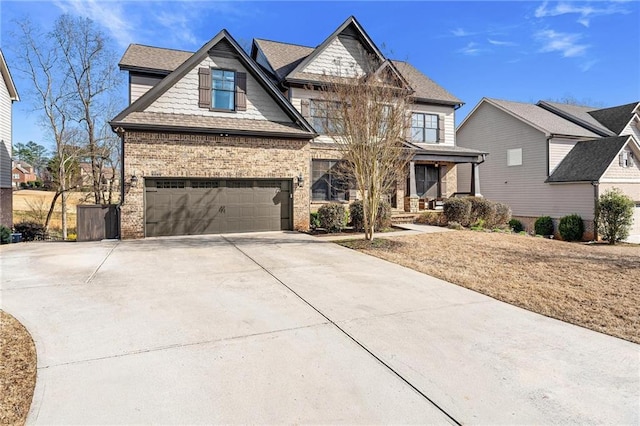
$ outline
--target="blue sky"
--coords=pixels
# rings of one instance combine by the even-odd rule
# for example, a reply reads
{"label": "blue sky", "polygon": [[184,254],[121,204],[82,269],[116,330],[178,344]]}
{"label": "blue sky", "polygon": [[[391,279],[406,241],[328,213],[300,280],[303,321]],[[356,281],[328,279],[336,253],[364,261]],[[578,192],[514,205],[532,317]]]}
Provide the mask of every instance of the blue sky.
{"label": "blue sky", "polygon": [[[354,14],[377,45],[391,58],[408,61],[466,103],[457,113],[458,124],[483,96],[526,102],[570,97],[599,106],[613,106],[640,100],[640,1],[515,1],[334,2],[148,1],[80,0],[23,1],[0,0],[0,44],[11,69],[12,60],[10,32],[16,27],[12,20],[27,16],[47,29],[62,12],[89,17],[98,23],[113,40],[113,47],[121,56],[129,42],[194,51],[225,27],[244,47],[255,37],[312,46],[318,45],[350,15]],[[21,102],[14,105],[14,143],[32,140],[48,146],[28,99],[23,94]],[[26,81],[14,70],[13,75],[19,91],[25,92]],[[122,107],[126,98],[126,74],[122,73]]]}

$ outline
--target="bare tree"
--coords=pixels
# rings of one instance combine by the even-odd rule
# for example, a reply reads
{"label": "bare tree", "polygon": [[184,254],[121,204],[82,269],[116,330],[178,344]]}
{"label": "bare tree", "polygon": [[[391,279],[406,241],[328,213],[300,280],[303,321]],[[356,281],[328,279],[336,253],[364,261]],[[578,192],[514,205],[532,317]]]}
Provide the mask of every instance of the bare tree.
{"label": "bare tree", "polygon": [[71,95],[68,90],[69,74],[63,71],[60,52],[55,44],[49,43],[49,38],[33,26],[29,20],[24,20],[18,23],[20,34],[15,45],[17,69],[29,79],[31,84],[27,94],[36,109],[43,113],[42,123],[55,145],[53,153],[59,159],[57,169],[58,183],[55,187],[55,193],[45,223],[45,232],[48,231],[52,213],[58,198],[62,195],[61,203],[62,211],[62,235],[65,240],[67,236],[66,205],[66,194],[70,189],[67,184],[67,166],[72,159],[77,157],[77,150],[70,150],[69,131],[70,114],[67,108]]}
{"label": "bare tree", "polygon": [[389,62],[380,62],[377,58],[362,54],[366,64],[362,70],[353,68],[346,69],[337,64],[337,70],[331,75],[324,74],[323,78],[327,83],[321,86],[322,100],[313,105],[315,116],[320,116],[323,120],[315,120],[316,127],[320,126],[325,128],[316,130],[331,136],[343,159],[343,169],[354,181],[363,203],[365,239],[372,240],[374,236],[377,211],[382,199],[390,194],[405,171],[411,153],[406,148],[404,140],[409,123],[408,113],[411,102],[411,90],[405,85],[397,72]]}
{"label": "bare tree", "polygon": [[69,91],[71,95],[68,109],[73,120],[79,123],[85,134],[86,154],[91,166],[91,183],[95,203],[99,204],[107,202],[103,188],[105,162],[112,164],[114,146],[109,133],[103,131],[110,114],[113,110],[110,100],[118,86],[120,80],[115,66],[117,62],[114,52],[109,49],[109,39],[90,19],[66,15],[62,15],[56,22],[52,35],[56,47],[62,55],[62,61],[68,73]]}

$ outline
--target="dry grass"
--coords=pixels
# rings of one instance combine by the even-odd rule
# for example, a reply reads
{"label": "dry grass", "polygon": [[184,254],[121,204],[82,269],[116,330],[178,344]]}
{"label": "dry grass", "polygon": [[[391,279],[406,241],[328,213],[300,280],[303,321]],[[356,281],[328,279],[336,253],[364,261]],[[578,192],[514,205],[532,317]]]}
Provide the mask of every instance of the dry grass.
{"label": "dry grass", "polygon": [[[18,223],[22,221],[35,221],[43,224],[55,192],[49,191],[25,190],[13,191],[13,211],[14,223]],[[76,205],[86,203],[91,203],[91,193],[83,192],[70,192],[67,205],[68,228],[76,228]],[[50,226],[53,230],[61,228],[61,213],[60,200],[59,198],[51,220]]]}
{"label": "dry grass", "polygon": [[15,318],[0,309],[0,424],[24,425],[32,400],[36,378],[36,352],[34,343],[29,333]]}
{"label": "dry grass", "polygon": [[387,240],[376,240],[373,245],[363,241],[344,242],[344,245],[479,292],[514,305],[551,317],[640,344],[640,245],[587,245],[509,234],[458,231],[454,232],[391,238]]}

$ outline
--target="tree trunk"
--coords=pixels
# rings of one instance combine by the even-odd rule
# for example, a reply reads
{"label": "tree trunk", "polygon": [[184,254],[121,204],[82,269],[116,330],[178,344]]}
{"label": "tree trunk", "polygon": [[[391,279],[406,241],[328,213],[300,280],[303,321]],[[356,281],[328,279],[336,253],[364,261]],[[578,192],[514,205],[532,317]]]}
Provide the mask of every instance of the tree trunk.
{"label": "tree trunk", "polygon": [[65,240],[67,239],[67,193],[66,191],[61,194],[62,195],[61,202],[61,208],[62,228],[62,239]]}
{"label": "tree trunk", "polygon": [[57,191],[56,191],[50,205],[49,211],[48,211],[44,226],[44,230],[45,234],[48,233],[49,229],[50,220],[54,211],[56,203],[58,198],[61,194],[61,192]]}

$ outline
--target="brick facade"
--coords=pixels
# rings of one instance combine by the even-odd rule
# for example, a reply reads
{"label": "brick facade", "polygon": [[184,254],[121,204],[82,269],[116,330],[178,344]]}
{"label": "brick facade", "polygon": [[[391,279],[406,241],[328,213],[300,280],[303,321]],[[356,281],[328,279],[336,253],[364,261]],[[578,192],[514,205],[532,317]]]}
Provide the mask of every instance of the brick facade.
{"label": "brick facade", "polygon": [[[144,238],[144,178],[162,177],[186,178],[191,177],[206,178],[273,178],[293,180],[293,227],[297,230],[307,230],[309,226],[309,205],[310,147],[309,140],[256,137],[225,136],[201,134],[132,131],[125,133],[124,156],[124,174],[126,183],[133,174],[140,179],[137,187],[126,187],[124,202],[121,208],[121,230],[122,238]],[[305,178],[303,187],[297,187],[297,177],[301,173]]]}
{"label": "brick facade", "polygon": [[[535,234],[535,222],[537,219],[537,217],[524,216],[518,216],[514,215],[513,218],[518,220],[524,225],[525,231],[529,234]],[[585,241],[590,241],[594,240],[595,234],[594,220],[587,220],[583,219],[584,229],[582,240]],[[561,237],[558,230],[560,219],[556,218],[552,218],[554,226],[554,238],[561,239]]]}

